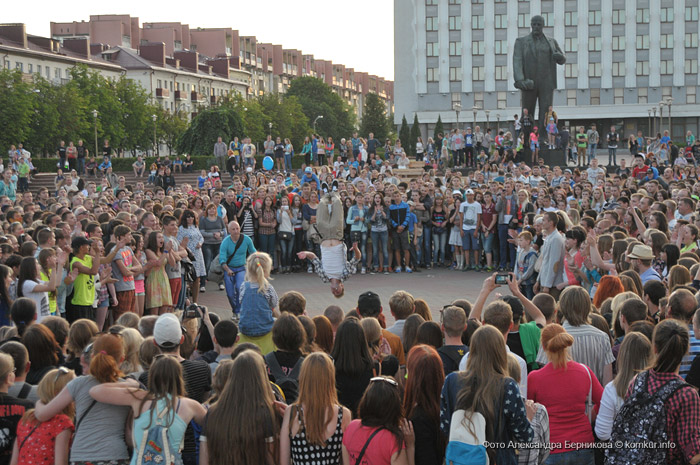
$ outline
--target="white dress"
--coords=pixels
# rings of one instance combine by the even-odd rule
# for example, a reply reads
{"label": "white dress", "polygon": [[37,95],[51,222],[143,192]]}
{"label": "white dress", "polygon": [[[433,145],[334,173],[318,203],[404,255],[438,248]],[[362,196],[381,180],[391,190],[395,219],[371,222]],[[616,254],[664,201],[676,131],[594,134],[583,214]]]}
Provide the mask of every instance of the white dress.
{"label": "white dress", "polygon": [[206,276],[206,271],[201,247],[197,248],[198,245],[202,245],[204,241],[203,237],[200,231],[196,226],[192,226],[185,228],[181,225],[178,229],[177,240],[182,241],[186,236],[189,241],[187,245],[188,250],[193,253],[195,259],[194,264],[196,273],[198,277]]}

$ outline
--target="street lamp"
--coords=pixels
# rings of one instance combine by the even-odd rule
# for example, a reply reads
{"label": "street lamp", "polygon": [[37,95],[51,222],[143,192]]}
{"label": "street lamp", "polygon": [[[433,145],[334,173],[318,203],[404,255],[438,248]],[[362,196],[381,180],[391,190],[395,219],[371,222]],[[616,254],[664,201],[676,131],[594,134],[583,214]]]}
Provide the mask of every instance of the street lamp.
{"label": "street lamp", "polygon": [[653,125],[654,125],[652,133],[652,137],[654,137],[657,131],[656,130],[656,120],[657,108],[655,105],[653,108],[652,106],[653,118]]}
{"label": "street lamp", "polygon": [[270,121],[268,124],[269,130],[269,134],[271,138],[271,132],[272,124]]}
{"label": "street lamp", "polygon": [[652,110],[650,109],[648,109],[648,130],[651,135],[652,130],[651,125],[651,118]]}
{"label": "street lamp", "polygon": [[452,106],[453,109],[456,113],[456,123],[457,129],[459,126],[459,114],[461,110],[461,103],[458,102],[454,102]]}
{"label": "street lamp", "polygon": [[497,122],[496,135],[498,135],[500,130],[500,113],[498,113],[497,116]]}
{"label": "street lamp", "polygon": [[490,110],[486,109],[487,110],[484,110],[486,117],[486,130],[488,130],[489,126],[489,118]]}
{"label": "street lamp", "polygon": [[91,111],[94,118],[94,129],[95,149],[95,156],[97,156],[98,149],[97,132],[97,121],[98,111],[95,109]]}
{"label": "street lamp", "polygon": [[473,117],[473,121],[474,131],[476,128],[476,124],[477,112],[479,109],[480,108],[475,105],[472,107]]}
{"label": "street lamp", "polygon": [[663,131],[662,130],[663,122],[663,109],[665,105],[664,101],[661,101],[659,104],[659,112],[660,110],[659,117],[659,132]]}
{"label": "street lamp", "polygon": [[666,103],[668,107],[668,121],[669,135],[672,139],[673,137],[672,129],[671,114],[671,108],[673,100],[673,98],[671,97],[667,97],[666,99]]}
{"label": "street lamp", "polygon": [[153,113],[152,118],[154,124],[153,129],[153,156],[157,156],[157,151],[156,132],[156,126],[157,116]]}
{"label": "street lamp", "polygon": [[316,124],[319,119],[323,119],[323,115],[320,115],[316,117],[313,122],[313,126],[314,134],[316,133]]}

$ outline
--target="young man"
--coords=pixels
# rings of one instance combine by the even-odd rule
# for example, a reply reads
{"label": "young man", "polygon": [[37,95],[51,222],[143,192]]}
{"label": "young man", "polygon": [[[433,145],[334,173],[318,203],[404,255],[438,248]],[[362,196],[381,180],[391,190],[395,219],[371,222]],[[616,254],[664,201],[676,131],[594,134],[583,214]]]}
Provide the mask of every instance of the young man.
{"label": "young man", "polygon": [[464,356],[468,352],[468,347],[462,343],[462,333],[467,329],[467,317],[465,312],[462,308],[455,306],[449,306],[442,311],[442,330],[445,336],[445,344],[437,350],[443,363],[444,371],[446,375],[459,369],[459,363]]}
{"label": "young man", "polygon": [[392,315],[396,320],[393,326],[387,328],[387,330],[401,339],[403,345],[403,332],[405,321],[415,310],[415,302],[413,296],[407,292],[402,290],[400,290],[393,293],[389,301],[390,310]]}
{"label": "young man", "polygon": [[[213,340],[218,356],[214,362],[209,363],[212,377],[220,363],[224,360],[231,360],[231,355],[235,346],[239,339],[238,330],[236,323],[230,320],[220,320],[213,329]],[[208,318],[208,312],[205,312],[202,317],[203,321]]]}
{"label": "young man", "polygon": [[559,219],[558,215],[553,212],[546,212],[543,217],[542,226],[543,232],[546,236],[540,251],[542,258],[542,263],[538,279],[534,287],[534,293],[542,292],[552,293],[556,300],[560,291],[555,287],[565,281],[566,276],[564,271],[565,263],[565,239],[562,234],[558,232],[557,226]]}
{"label": "young man", "polygon": [[86,318],[95,321],[96,316],[96,312],[93,306],[95,298],[95,276],[99,271],[101,253],[98,244],[81,236],[78,236],[72,240],[71,244],[74,255],[70,263],[70,271],[74,281],[74,288],[72,302],[72,308],[67,308],[67,320],[71,323],[77,319]]}
{"label": "young man", "polygon": [[246,272],[245,267],[247,256],[256,251],[251,238],[241,232],[240,225],[235,221],[231,221],[228,225],[228,231],[229,235],[222,241],[219,253],[219,261],[224,272],[224,283],[227,296],[233,312],[234,319],[237,319],[240,312],[240,298],[239,300],[240,289],[244,281]]}
{"label": "young man", "polygon": [[400,366],[405,366],[405,354],[400,337],[386,329],[385,328],[385,320],[379,295],[372,291],[367,291],[359,296],[356,309],[361,318],[365,318],[372,317],[377,319],[382,327],[382,334],[390,346],[392,355],[397,357]]}
{"label": "young man", "polygon": [[[480,254],[481,248],[479,242],[479,232],[481,228],[481,215],[482,211],[481,204],[475,201],[475,195],[473,189],[466,189],[466,196],[467,200],[460,205],[460,222],[462,226],[461,234],[463,251],[465,259],[465,267],[463,271],[473,270],[480,271]],[[470,258],[472,250],[474,263],[471,265]]]}
{"label": "young man", "polygon": [[[113,309],[113,315],[115,320],[124,313],[134,311],[135,299],[135,290],[134,275],[140,271],[140,267],[134,269],[134,256],[130,246],[125,246],[118,250],[113,260],[112,275],[116,282],[114,283],[118,304]],[[126,243],[131,243],[132,239],[130,227],[123,225],[118,225],[114,231],[114,236],[118,241],[122,241]]]}
{"label": "young man", "polygon": [[390,212],[392,242],[395,258],[395,273],[401,273],[401,252],[403,251],[404,260],[406,267],[406,272],[411,274],[412,270],[409,265],[410,261],[410,255],[408,231],[409,216],[408,218],[409,208],[408,204],[401,200],[401,191],[395,190],[392,195],[392,202],[389,208]]}

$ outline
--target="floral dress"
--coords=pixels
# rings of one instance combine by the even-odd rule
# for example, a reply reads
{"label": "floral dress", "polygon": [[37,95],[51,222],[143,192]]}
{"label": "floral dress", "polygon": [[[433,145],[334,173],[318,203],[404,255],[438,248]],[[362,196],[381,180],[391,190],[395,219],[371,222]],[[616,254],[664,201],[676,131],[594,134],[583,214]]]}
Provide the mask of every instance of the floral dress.
{"label": "floral dress", "polygon": [[146,294],[145,305],[146,310],[147,309],[173,305],[172,300],[170,284],[165,269],[165,264],[152,268],[146,278],[145,285]]}
{"label": "floral dress", "polygon": [[55,458],[55,442],[58,435],[67,429],[73,431],[74,426],[71,420],[65,414],[60,414],[45,422],[32,424],[24,421],[20,422],[17,429],[17,445],[23,445],[18,455],[18,465],[41,464],[45,464],[49,465],[54,464]]}
{"label": "floral dress", "polygon": [[203,255],[201,246],[204,242],[204,239],[198,227],[194,226],[186,227],[180,226],[178,230],[177,239],[180,243],[186,236],[189,241],[187,245],[188,250],[193,253],[195,259],[194,264],[197,276],[199,277],[206,276],[206,273]]}

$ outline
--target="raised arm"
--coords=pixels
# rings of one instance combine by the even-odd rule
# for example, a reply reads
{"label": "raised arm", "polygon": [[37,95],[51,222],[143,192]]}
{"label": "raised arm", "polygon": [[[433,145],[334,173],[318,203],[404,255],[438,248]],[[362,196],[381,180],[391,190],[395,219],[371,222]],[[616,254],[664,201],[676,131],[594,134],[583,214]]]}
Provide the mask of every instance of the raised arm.
{"label": "raised arm", "polygon": [[536,306],[525,296],[521,292],[513,273],[509,273],[507,280],[508,286],[512,294],[520,300],[524,307],[525,311],[532,320],[538,325],[542,327],[546,326],[546,320],[544,316],[537,306]]}

